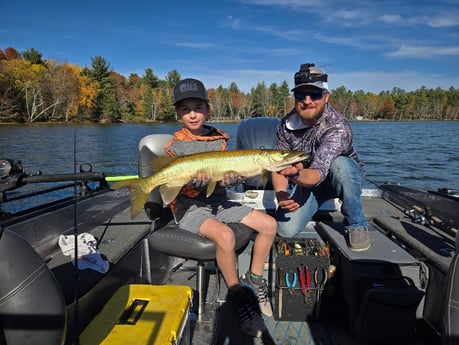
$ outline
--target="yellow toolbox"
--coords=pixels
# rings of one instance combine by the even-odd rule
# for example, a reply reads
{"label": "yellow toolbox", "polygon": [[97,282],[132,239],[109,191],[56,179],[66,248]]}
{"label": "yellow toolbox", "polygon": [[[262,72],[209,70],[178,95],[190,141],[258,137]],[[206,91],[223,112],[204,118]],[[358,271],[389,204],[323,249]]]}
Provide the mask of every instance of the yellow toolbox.
{"label": "yellow toolbox", "polygon": [[111,344],[127,344],[131,345],[140,344],[162,345],[169,344],[185,345],[189,340],[189,316],[192,297],[192,290],[189,286],[173,285],[152,285],[135,284],[122,286],[110,299],[101,311],[80,335],[80,345]]}

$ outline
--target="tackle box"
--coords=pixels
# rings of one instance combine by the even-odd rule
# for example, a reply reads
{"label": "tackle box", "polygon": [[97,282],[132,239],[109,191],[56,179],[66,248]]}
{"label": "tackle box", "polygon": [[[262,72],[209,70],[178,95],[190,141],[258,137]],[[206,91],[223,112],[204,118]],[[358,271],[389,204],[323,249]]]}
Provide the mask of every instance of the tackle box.
{"label": "tackle box", "polygon": [[164,345],[168,344],[181,345],[189,345],[189,316],[192,297],[192,290],[189,286],[173,285],[155,285],[134,284],[123,286],[113,295],[101,311],[85,329],[80,336],[80,345],[111,344],[128,344],[132,345],[139,344]]}
{"label": "tackle box", "polygon": [[329,269],[330,263],[328,246],[317,238],[289,238],[291,239],[281,240],[275,244],[276,259],[275,260],[275,278],[274,319],[281,321],[309,321],[318,320],[321,315],[321,306],[324,293],[326,289],[329,273]]}

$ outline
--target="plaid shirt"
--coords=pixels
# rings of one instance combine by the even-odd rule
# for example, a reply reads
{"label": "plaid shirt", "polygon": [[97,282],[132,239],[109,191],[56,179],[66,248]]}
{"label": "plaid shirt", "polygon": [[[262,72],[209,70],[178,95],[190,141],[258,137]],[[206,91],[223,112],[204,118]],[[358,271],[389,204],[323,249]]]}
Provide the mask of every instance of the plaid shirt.
{"label": "plaid shirt", "polygon": [[339,156],[346,156],[354,160],[360,164],[363,170],[364,166],[359,159],[356,151],[353,146],[352,139],[352,130],[347,120],[328,103],[324,112],[313,126],[309,127],[303,124],[295,110],[293,110],[282,119],[278,127],[276,136],[277,142],[277,148],[282,150],[303,151],[309,154],[310,158],[304,163],[305,167],[318,170],[321,175],[321,182],[327,177],[331,163]]}

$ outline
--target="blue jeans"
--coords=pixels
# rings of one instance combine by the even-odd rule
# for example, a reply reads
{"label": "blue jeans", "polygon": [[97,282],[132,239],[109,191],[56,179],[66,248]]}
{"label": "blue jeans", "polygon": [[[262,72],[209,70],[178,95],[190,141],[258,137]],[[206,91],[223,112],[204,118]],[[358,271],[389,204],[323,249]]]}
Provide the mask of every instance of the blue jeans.
{"label": "blue jeans", "polygon": [[359,164],[355,161],[347,157],[339,156],[331,165],[328,175],[324,181],[314,188],[308,188],[297,186],[291,198],[300,204],[300,208],[293,212],[289,212],[278,207],[276,211],[276,217],[278,225],[277,230],[279,236],[286,237],[292,237],[304,229],[307,224],[318,210],[321,204],[327,200],[334,198],[338,198],[342,201],[341,210],[344,217],[344,223],[347,230],[363,227],[367,227],[368,223],[363,212],[361,198],[361,192],[365,175]]}

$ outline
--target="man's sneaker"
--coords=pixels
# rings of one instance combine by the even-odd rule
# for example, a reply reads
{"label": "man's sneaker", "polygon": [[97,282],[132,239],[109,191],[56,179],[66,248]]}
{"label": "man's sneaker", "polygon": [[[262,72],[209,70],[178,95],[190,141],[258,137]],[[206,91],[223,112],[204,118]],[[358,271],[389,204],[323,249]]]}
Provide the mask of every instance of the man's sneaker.
{"label": "man's sneaker", "polygon": [[251,289],[242,285],[240,290],[236,292],[229,291],[227,297],[227,301],[232,304],[238,318],[240,326],[243,332],[250,336],[260,338],[266,329],[265,324],[261,316],[256,297]]}
{"label": "man's sneaker", "polygon": [[261,284],[259,285],[254,284],[246,274],[241,279],[241,283],[253,289],[256,296],[257,296],[260,309],[263,314],[268,317],[272,317],[273,313],[271,304],[269,299],[268,292],[268,288],[267,283],[265,279],[263,279]]}
{"label": "man's sneaker", "polygon": [[369,249],[371,245],[368,229],[364,227],[360,227],[362,228],[351,229],[353,230],[348,230],[348,238],[349,248],[354,251],[364,251]]}

